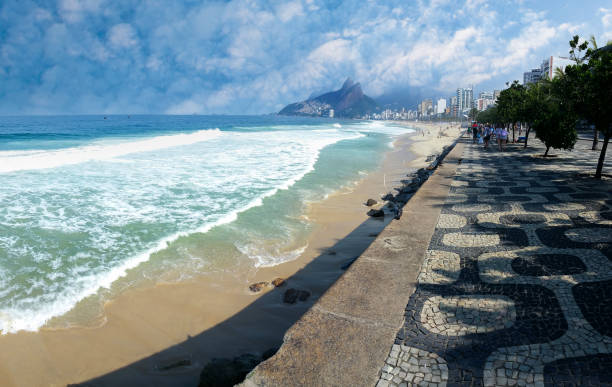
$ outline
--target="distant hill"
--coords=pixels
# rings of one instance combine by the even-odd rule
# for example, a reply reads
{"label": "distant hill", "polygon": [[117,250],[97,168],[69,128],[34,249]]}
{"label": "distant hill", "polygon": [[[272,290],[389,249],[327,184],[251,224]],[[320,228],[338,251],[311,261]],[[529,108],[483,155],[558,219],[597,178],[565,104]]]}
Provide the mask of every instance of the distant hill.
{"label": "distant hill", "polygon": [[371,98],[364,94],[359,83],[355,83],[349,78],[344,83],[341,89],[323,94],[317,97],[308,99],[304,101],[290,104],[283,108],[278,114],[283,115],[316,116],[328,116],[330,109],[334,109],[334,117],[355,118],[363,116],[363,115],[380,111],[380,106]]}

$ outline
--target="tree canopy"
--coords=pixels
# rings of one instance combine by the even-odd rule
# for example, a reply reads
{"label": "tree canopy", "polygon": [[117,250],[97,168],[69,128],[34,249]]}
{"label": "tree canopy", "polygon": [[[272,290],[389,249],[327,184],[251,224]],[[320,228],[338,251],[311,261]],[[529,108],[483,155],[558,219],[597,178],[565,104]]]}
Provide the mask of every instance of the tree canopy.
{"label": "tree canopy", "polygon": [[595,175],[596,179],[601,177],[607,147],[612,131],[612,41],[604,47],[598,48],[594,39],[579,44],[580,40],[579,36],[574,36],[569,43],[571,57],[576,61],[575,65],[567,66],[563,75],[566,85],[562,99],[578,116],[594,124],[597,130],[604,135],[604,143],[601,150]]}

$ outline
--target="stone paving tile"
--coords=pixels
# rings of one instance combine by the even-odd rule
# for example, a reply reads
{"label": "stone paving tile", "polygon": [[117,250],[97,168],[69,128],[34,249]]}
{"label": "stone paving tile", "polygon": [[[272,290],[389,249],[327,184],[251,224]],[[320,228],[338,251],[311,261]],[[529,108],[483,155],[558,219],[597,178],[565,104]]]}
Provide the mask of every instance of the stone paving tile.
{"label": "stone paving tile", "polygon": [[[585,175],[593,172],[595,156],[582,144],[572,152],[559,152],[559,157],[554,162],[533,157],[534,152],[521,152],[511,146],[508,152],[486,151],[475,145],[466,147],[420,271],[416,290],[406,307],[405,321],[380,372],[378,386],[439,385],[491,386],[495,385],[546,386],[612,385],[612,239],[612,184],[611,180],[596,181]],[[604,172],[610,173],[609,162]]]}

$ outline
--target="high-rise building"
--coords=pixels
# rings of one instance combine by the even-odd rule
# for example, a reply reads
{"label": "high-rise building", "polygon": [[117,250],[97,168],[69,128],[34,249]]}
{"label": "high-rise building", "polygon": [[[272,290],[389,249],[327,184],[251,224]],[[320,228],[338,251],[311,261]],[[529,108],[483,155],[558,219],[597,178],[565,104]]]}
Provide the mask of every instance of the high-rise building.
{"label": "high-rise building", "polygon": [[458,107],[457,98],[456,96],[452,96],[451,98],[450,105],[450,112],[451,116],[456,117],[458,116]]}
{"label": "high-rise building", "polygon": [[432,113],[433,111],[433,103],[432,99],[426,99],[421,102],[420,107],[420,112],[421,116],[426,116]]}
{"label": "high-rise building", "polygon": [[563,72],[567,65],[574,64],[575,62],[569,58],[563,57],[551,56],[543,60],[541,64],[539,69],[532,69],[531,71],[523,73],[523,84],[526,85],[530,83],[534,83],[545,77],[549,79],[553,79],[556,75],[556,70],[559,69]]}
{"label": "high-rise building", "polygon": [[436,106],[436,113],[438,114],[442,114],[445,112],[446,108],[446,99],[440,98],[442,99],[438,99]]}
{"label": "high-rise building", "polygon": [[487,91],[481,91],[479,94],[479,98],[482,99],[488,99],[493,100],[493,92]]}
{"label": "high-rise building", "polygon": [[556,69],[564,70],[566,66],[571,64],[575,64],[575,62],[569,58],[563,57],[550,56],[550,57],[544,60],[541,65],[540,68],[542,75],[542,77],[546,76],[550,79],[553,79],[556,75]]}
{"label": "high-rise building", "polygon": [[540,69],[532,69],[532,70],[523,74],[523,85],[526,85],[530,83],[535,83],[539,81],[542,77],[542,70]]}
{"label": "high-rise building", "polygon": [[496,102],[500,95],[501,91],[502,90],[494,90],[493,93],[493,98],[494,102]]}
{"label": "high-rise building", "polygon": [[463,112],[472,108],[473,106],[473,88],[457,88],[457,109],[459,114],[463,113]]}
{"label": "high-rise building", "polygon": [[493,99],[485,98],[478,98],[476,101],[475,107],[480,111],[486,110],[489,106],[494,104],[494,103]]}

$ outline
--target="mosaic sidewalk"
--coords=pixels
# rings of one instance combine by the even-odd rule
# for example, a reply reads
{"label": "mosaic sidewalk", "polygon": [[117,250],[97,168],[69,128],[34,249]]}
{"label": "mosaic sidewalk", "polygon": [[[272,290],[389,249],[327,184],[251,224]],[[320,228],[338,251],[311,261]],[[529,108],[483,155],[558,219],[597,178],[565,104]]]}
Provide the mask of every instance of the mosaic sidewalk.
{"label": "mosaic sidewalk", "polygon": [[[470,144],[466,147],[419,274],[417,287],[406,308],[405,321],[381,370],[378,386],[427,385],[463,385],[468,386],[519,385],[554,386],[612,385],[612,184],[611,180],[595,181],[583,173],[593,173],[596,156],[580,146],[573,152],[556,152],[561,156],[555,160],[542,160],[516,148],[504,153]],[[604,172],[610,173],[609,161]]]}

